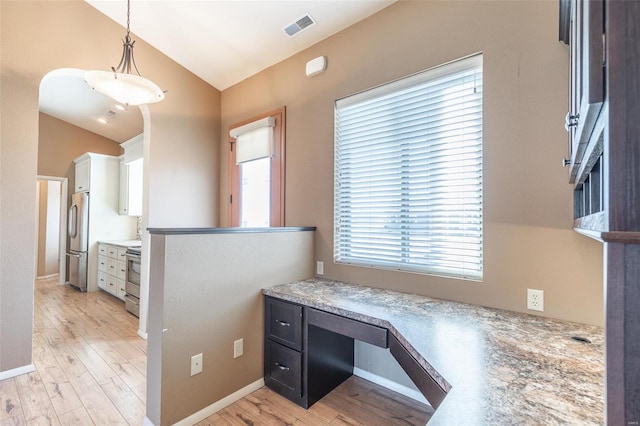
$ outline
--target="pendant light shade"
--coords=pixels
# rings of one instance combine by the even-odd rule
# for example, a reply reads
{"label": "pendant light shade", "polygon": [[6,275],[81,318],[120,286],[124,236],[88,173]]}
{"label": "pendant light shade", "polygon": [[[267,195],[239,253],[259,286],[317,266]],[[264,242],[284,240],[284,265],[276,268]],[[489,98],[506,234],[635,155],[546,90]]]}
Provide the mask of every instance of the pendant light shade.
{"label": "pendant light shade", "polygon": [[[85,75],[85,81],[95,90],[125,105],[139,105],[159,102],[164,99],[165,95],[158,85],[151,81],[141,76],[137,68],[133,54],[133,49],[135,41],[132,41],[130,35],[130,0],[127,0],[127,32],[123,44],[123,53],[119,65],[110,69],[113,71],[101,71],[99,70],[87,71]],[[136,74],[132,72],[134,69]]]}
{"label": "pendant light shade", "polygon": [[125,105],[138,105],[158,102],[164,99],[165,95],[158,85],[147,79],[137,75],[124,73],[118,73],[110,71],[96,71],[88,71],[85,75],[85,81],[95,90]]}

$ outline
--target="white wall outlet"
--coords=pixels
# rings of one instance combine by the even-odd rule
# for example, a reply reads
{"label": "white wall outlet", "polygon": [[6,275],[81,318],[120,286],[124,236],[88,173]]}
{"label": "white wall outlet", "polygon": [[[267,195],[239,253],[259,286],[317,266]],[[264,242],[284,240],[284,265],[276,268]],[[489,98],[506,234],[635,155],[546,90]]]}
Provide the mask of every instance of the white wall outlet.
{"label": "white wall outlet", "polygon": [[316,274],[319,275],[323,275],[324,271],[324,262],[322,261],[317,261],[316,264]]}
{"label": "white wall outlet", "polygon": [[203,354],[201,353],[191,357],[191,376],[193,376],[202,372],[203,370]]}
{"label": "white wall outlet", "polygon": [[544,311],[544,292],[541,290],[527,289],[527,309],[532,310],[540,311]]}
{"label": "white wall outlet", "polygon": [[234,358],[237,358],[243,355],[243,339],[239,339],[239,340],[234,341]]}

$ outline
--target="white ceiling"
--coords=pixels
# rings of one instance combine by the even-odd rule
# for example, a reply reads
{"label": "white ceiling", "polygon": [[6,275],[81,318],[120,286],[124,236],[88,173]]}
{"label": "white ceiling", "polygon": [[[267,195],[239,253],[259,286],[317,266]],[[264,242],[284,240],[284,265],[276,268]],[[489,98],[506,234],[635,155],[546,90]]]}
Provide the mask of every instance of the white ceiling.
{"label": "white ceiling", "polygon": [[[223,90],[307,48],[390,5],[397,0],[318,0],[314,1],[296,0],[283,1],[265,0],[253,1],[231,0],[131,0],[130,27],[135,39],[141,38],[219,90]],[[119,142],[142,132],[141,115],[137,107],[130,107],[128,112],[116,111],[108,99],[90,89],[83,92],[79,85],[84,82],[78,71],[74,76],[55,75],[44,80],[41,89],[41,111]],[[126,27],[126,0],[85,0],[101,12]],[[315,24],[290,38],[282,29],[307,13],[315,20]],[[95,115],[106,114],[109,109],[118,113],[107,126],[97,122]],[[131,129],[114,130],[109,127],[132,125],[139,119],[139,128],[132,133]],[[141,72],[144,77],[144,64],[138,64]]]}

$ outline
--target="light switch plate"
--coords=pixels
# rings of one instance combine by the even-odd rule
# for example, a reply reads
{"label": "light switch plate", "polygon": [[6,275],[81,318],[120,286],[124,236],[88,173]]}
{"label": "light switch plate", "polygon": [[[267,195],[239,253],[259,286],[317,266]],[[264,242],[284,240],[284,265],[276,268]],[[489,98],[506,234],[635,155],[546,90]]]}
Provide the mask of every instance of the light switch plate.
{"label": "light switch plate", "polygon": [[201,353],[191,357],[191,376],[193,376],[202,372],[203,368],[203,354]]}
{"label": "light switch plate", "polygon": [[323,261],[317,261],[316,264],[316,274],[319,275],[323,275],[324,271],[324,265]]}
{"label": "light switch plate", "polygon": [[243,355],[243,339],[239,339],[239,340],[234,341],[234,358],[237,358]]}

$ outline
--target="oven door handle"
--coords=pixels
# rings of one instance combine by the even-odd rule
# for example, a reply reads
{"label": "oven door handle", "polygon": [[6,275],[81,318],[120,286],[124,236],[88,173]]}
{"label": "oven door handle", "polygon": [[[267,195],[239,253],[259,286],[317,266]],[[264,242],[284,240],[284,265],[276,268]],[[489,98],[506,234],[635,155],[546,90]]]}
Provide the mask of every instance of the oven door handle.
{"label": "oven door handle", "polygon": [[125,296],[125,300],[127,300],[136,305],[139,305],[139,299],[136,298],[128,294],[126,295]]}

